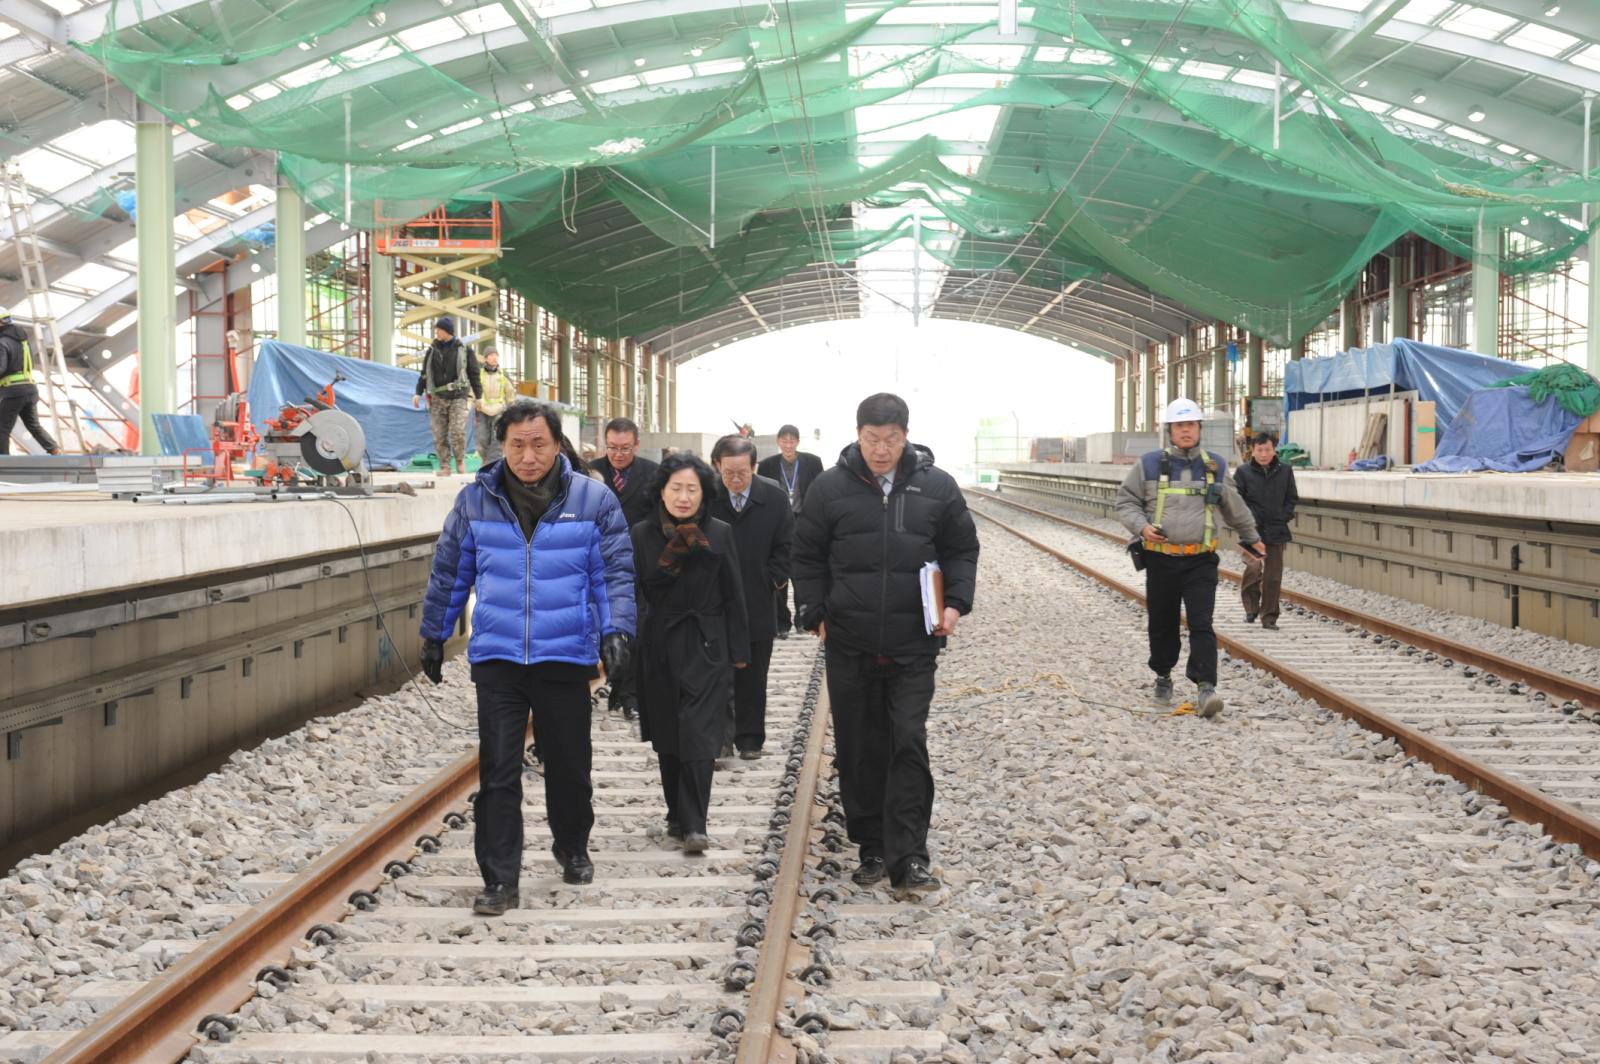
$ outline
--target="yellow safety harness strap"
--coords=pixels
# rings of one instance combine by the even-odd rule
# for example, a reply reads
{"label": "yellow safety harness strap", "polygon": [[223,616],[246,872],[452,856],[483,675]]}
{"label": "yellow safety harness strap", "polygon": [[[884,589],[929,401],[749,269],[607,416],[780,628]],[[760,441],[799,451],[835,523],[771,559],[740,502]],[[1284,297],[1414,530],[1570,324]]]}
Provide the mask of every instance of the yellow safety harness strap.
{"label": "yellow safety harness strap", "polygon": [[[1153,522],[1157,527],[1162,525],[1166,499],[1170,495],[1198,495],[1209,497],[1216,480],[1217,462],[1203,449],[1201,455],[1206,469],[1203,487],[1190,483],[1174,487],[1171,483],[1171,452],[1164,449],[1160,461],[1156,506]],[[1203,504],[1204,519],[1202,544],[1165,544],[1146,541],[1143,545],[1146,550],[1172,555],[1195,555],[1214,551],[1216,543],[1215,534],[1214,507],[1209,501]]]}
{"label": "yellow safety harness strap", "polygon": [[0,387],[5,387],[21,383],[32,383],[33,377],[31,359],[31,349],[28,341],[24,340],[21,343],[23,359],[21,370],[0,379]]}

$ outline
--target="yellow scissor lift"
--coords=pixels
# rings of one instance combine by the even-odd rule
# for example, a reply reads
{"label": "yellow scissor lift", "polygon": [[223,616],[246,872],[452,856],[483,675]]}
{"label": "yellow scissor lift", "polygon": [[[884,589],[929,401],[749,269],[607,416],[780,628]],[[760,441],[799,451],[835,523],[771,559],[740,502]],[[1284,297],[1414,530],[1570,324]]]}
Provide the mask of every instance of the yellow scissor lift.
{"label": "yellow scissor lift", "polygon": [[[375,247],[377,252],[411,264],[416,270],[395,278],[395,295],[409,305],[398,321],[396,333],[419,344],[419,351],[396,359],[403,365],[415,362],[433,341],[431,322],[444,314],[455,318],[460,338],[477,332],[479,345],[495,336],[494,305],[499,295],[495,282],[478,271],[501,258],[501,217],[498,202],[492,202],[487,216],[453,217],[442,206],[422,216],[408,219],[384,217],[382,202],[375,204]],[[487,303],[489,314],[481,311]],[[468,285],[476,289],[467,294]]]}

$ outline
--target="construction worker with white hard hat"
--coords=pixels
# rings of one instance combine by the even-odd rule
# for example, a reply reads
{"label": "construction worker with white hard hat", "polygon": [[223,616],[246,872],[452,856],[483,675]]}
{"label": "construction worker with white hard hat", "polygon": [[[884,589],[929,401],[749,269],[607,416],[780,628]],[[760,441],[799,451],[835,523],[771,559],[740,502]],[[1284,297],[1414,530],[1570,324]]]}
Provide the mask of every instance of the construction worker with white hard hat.
{"label": "construction worker with white hard hat", "polygon": [[39,393],[33,374],[33,353],[25,331],[13,320],[9,310],[0,307],[0,454],[10,454],[10,435],[18,419],[47,454],[60,454],[60,448],[40,422],[37,413]]}
{"label": "construction worker with white hard hat", "polygon": [[1185,676],[1198,687],[1193,710],[1202,717],[1214,717],[1223,709],[1223,700],[1217,692],[1218,654],[1212,621],[1218,577],[1217,541],[1221,524],[1237,534],[1247,564],[1257,564],[1261,553],[1254,519],[1227,473],[1225,457],[1200,447],[1203,414],[1197,402],[1180,397],[1167,406],[1162,419],[1168,446],[1141,456],[1120,485],[1115,505],[1116,517],[1136,539],[1128,545],[1136,563],[1145,571],[1151,670],[1155,673],[1154,695],[1158,703],[1170,703],[1173,691],[1171,671],[1180,658],[1182,613],[1187,615],[1191,646]]}

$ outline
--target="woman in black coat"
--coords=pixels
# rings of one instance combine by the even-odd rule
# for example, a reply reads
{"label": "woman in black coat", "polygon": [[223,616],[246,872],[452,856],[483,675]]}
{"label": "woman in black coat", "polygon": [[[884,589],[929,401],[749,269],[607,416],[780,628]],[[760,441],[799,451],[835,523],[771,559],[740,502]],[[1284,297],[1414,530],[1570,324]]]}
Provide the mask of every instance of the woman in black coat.
{"label": "woman in black coat", "polygon": [[650,489],[656,503],[654,515],[632,526],[639,611],[638,686],[641,738],[651,742],[659,761],[670,836],[683,840],[685,852],[700,853],[708,848],[707,815],[715,760],[723,744],[732,689],[732,668],[745,668],[749,657],[749,628],[730,527],[706,513],[716,483],[711,468],[692,454],[675,454],[662,461]]}

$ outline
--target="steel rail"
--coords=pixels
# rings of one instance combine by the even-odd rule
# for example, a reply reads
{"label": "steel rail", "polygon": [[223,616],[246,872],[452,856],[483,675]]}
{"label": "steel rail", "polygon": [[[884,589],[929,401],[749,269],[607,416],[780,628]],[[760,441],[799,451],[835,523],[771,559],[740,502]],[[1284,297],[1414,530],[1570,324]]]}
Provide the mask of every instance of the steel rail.
{"label": "steel rail", "polygon": [[788,988],[788,967],[794,927],[800,912],[800,884],[812,842],[811,833],[821,769],[829,703],[825,684],[818,689],[804,759],[797,783],[780,863],[765,924],[765,936],[759,950],[756,976],[750,987],[748,1012],[735,1064],[770,1064],[797,1059],[795,1047],[778,1037],[775,1021]]}
{"label": "steel rail", "polygon": [[[1559,842],[1576,843],[1589,856],[1600,860],[1600,822],[1575,808],[1516,781],[1477,760],[1430,737],[1416,729],[1327,686],[1218,631],[1218,644],[1232,656],[1273,674],[1298,693],[1394,741],[1409,754],[1503,803],[1515,818],[1540,825]],[[1032,546],[1141,605],[1146,602],[1143,593],[981,511],[974,508],[973,512]]]}
{"label": "steel rail", "polygon": [[437,824],[446,811],[463,805],[478,776],[478,754],[472,751],[461,756],[211,938],[177,964],[103,1014],[46,1058],[47,1064],[111,1064],[181,1060],[196,1045],[198,1027],[204,1016],[231,1014],[253,995],[256,974],[266,965],[286,963],[290,952],[314,924],[341,919],[347,910],[347,899],[353,891],[371,889],[382,880],[386,863],[415,853],[417,836]]}
{"label": "steel rail", "polygon": [[[1305,593],[1283,589],[1280,594],[1282,600],[1444,656],[1457,662],[1486,670],[1503,679],[1524,683],[1556,699],[1573,701],[1590,710],[1600,710],[1600,689],[1576,679],[1535,667],[1522,662]],[[1088,525],[1065,516],[986,492],[973,492],[978,497],[1003,504],[1120,545],[1128,541],[1126,535]],[[1219,567],[1220,575],[1236,584],[1242,580],[1238,574]]]}

